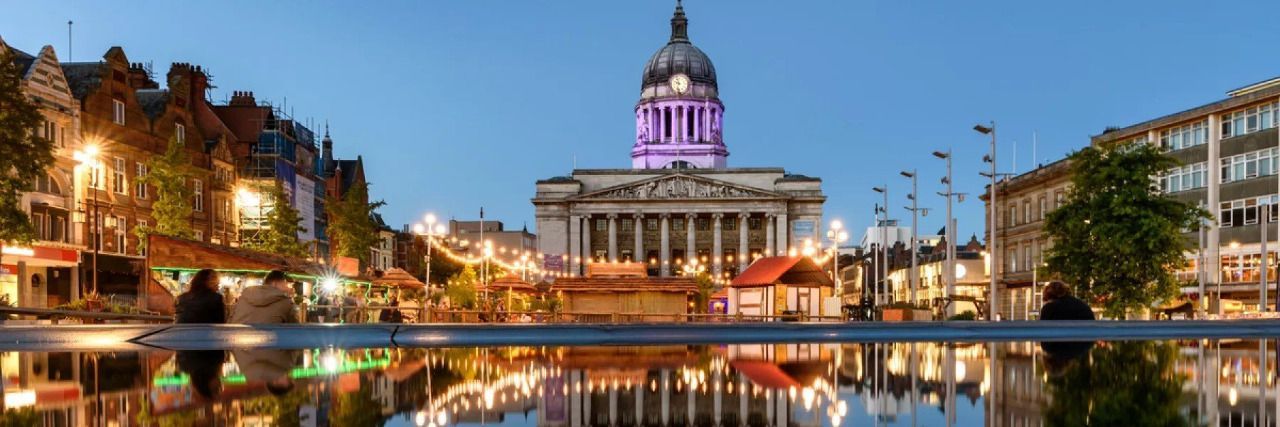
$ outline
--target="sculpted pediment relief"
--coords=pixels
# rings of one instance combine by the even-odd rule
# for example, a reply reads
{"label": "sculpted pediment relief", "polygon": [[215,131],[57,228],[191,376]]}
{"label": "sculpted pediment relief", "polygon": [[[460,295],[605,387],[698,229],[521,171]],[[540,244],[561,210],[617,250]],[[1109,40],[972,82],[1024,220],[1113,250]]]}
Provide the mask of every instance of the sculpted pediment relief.
{"label": "sculpted pediment relief", "polygon": [[688,199],[774,199],[787,197],[780,194],[744,186],[688,175],[679,174],[649,179],[608,188],[580,195],[576,199],[597,200],[655,200]]}

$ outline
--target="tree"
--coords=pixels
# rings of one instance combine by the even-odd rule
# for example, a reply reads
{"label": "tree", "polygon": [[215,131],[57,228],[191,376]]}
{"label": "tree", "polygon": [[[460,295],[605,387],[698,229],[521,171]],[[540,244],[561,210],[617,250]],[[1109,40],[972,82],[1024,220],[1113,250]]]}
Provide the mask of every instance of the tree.
{"label": "tree", "polygon": [[462,271],[452,276],[447,282],[445,293],[453,307],[470,309],[475,308],[477,300],[477,288],[478,280],[477,273],[470,265],[466,265]]}
{"label": "tree", "polygon": [[695,283],[697,288],[696,299],[696,313],[707,313],[711,295],[718,291],[717,287],[711,275],[707,272],[703,271],[698,273],[695,277]]}
{"label": "tree", "polygon": [[328,236],[336,247],[338,255],[359,260],[362,266],[367,265],[371,256],[370,248],[379,244],[378,225],[373,219],[374,211],[385,203],[381,201],[368,202],[368,184],[362,182],[354,185],[339,199],[328,204],[328,212],[329,224],[327,230]]}
{"label": "tree", "polygon": [[22,91],[20,71],[14,61],[14,53],[0,42],[0,172],[0,219],[0,249],[5,244],[26,244],[34,239],[35,234],[29,217],[20,205],[22,195],[38,177],[43,175],[54,162],[52,141],[40,136],[35,132],[44,120],[38,106]]}
{"label": "tree", "polygon": [[291,204],[280,183],[273,183],[269,185],[259,186],[258,194],[265,199],[259,202],[261,206],[263,227],[259,229],[256,233],[245,238],[243,244],[246,248],[264,252],[299,257],[305,257],[310,255],[306,245],[299,241],[298,233],[307,229],[300,225],[301,219],[299,212]]}
{"label": "tree", "polygon": [[1179,164],[1152,144],[1124,144],[1113,146],[1086,148],[1070,155],[1072,182],[1065,204],[1047,215],[1045,231],[1054,244],[1046,253],[1046,271],[1074,286],[1077,295],[1094,305],[1100,305],[1108,316],[1121,317],[1134,310],[1143,310],[1176,296],[1179,286],[1174,270],[1185,262],[1183,252],[1186,246],[1183,230],[1193,229],[1208,214],[1194,206],[1162,195],[1152,177]]}
{"label": "tree", "polygon": [[152,215],[156,225],[135,228],[135,232],[139,238],[139,252],[145,251],[147,236],[153,234],[190,239],[194,234],[190,223],[193,210],[192,202],[193,192],[187,182],[195,175],[188,152],[184,144],[178,142],[176,136],[170,138],[165,154],[151,158],[147,163],[148,173],[139,179],[142,183],[155,187],[157,197],[152,206]]}

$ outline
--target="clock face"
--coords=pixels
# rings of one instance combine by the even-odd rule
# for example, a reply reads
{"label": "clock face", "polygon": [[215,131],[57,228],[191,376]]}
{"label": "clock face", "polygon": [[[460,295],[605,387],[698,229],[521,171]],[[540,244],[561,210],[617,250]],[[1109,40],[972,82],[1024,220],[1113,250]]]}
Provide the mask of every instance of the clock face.
{"label": "clock face", "polygon": [[673,91],[679,94],[683,94],[689,91],[690,85],[690,80],[686,75],[682,74],[677,74],[672,76],[670,80],[670,85]]}

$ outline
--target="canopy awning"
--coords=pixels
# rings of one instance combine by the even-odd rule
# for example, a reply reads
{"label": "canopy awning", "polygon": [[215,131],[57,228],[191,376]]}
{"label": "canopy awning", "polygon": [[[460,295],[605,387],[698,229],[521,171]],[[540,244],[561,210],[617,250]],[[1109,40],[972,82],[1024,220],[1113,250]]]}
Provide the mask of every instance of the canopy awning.
{"label": "canopy awning", "polygon": [[391,287],[412,288],[416,289],[425,287],[426,285],[404,270],[399,268],[392,268],[385,271],[382,276],[372,281],[375,285],[382,285]]}
{"label": "canopy awning", "polygon": [[810,257],[800,256],[778,256],[758,259],[754,262],[731,282],[731,287],[744,287],[765,286],[777,284],[821,286],[834,286],[832,279]]}

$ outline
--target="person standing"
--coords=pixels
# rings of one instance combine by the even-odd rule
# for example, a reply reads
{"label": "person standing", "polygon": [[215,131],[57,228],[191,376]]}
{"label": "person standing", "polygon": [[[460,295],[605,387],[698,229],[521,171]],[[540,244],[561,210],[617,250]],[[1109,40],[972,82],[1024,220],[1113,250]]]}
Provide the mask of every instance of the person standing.
{"label": "person standing", "polygon": [[1087,303],[1071,295],[1071,290],[1064,282],[1054,281],[1046,285],[1043,291],[1043,298],[1044,304],[1040,311],[1040,320],[1096,320],[1095,314]]}
{"label": "person standing", "polygon": [[298,323],[297,311],[290,294],[292,290],[287,275],[281,271],[273,270],[263,280],[262,285],[246,288],[236,302],[233,308],[230,321],[233,323],[252,324]]}
{"label": "person standing", "polygon": [[226,307],[222,296],[218,292],[219,277],[217,272],[211,269],[202,269],[195,274],[188,285],[188,290],[178,296],[175,307],[175,323],[183,324],[188,323],[226,323]]}

